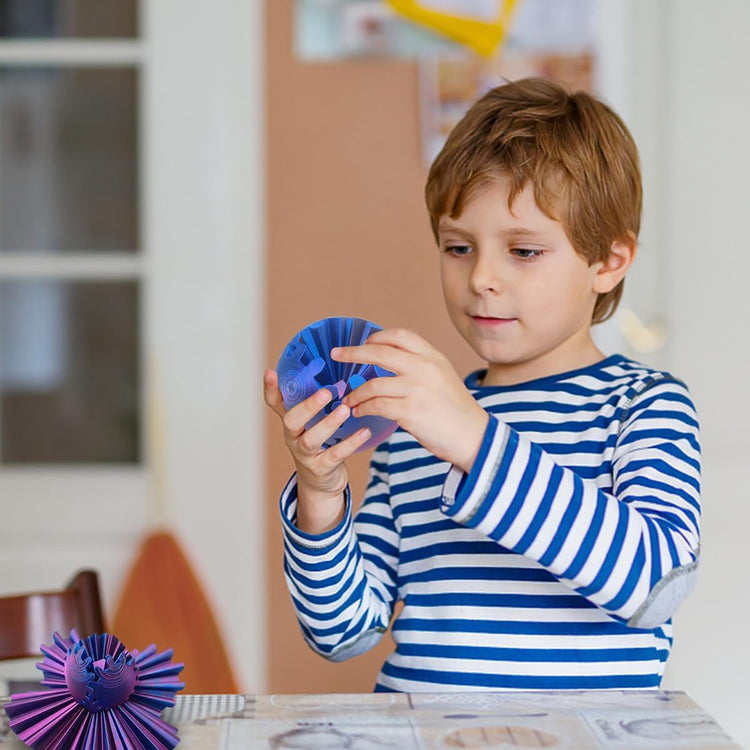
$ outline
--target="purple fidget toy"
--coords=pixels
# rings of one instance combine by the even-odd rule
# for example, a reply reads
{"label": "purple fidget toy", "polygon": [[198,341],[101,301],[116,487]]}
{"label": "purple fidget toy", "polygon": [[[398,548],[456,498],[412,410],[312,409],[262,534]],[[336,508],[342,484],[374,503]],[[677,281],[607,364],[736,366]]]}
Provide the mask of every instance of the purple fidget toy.
{"label": "purple fidget toy", "polygon": [[184,665],[171,662],[172,649],[158,654],[153,644],[143,651],[129,651],[113,634],[95,634],[80,640],[75,630],[71,630],[69,640],[54,632],[52,646],[40,646],[45,660],[36,666],[45,674],[41,684],[50,689],[13,695],[5,707],[10,727],[26,745],[37,750],[64,750],[71,747],[80,750],[170,750],[178,744],[177,729],[160,718],[161,710],[175,703],[174,694],[185,686],[176,679]]}
{"label": "purple fidget toy", "polygon": [[[299,331],[288,344],[282,354],[277,367],[280,390],[287,409],[301,402],[322,388],[327,388],[334,398],[305,426],[309,428],[334,410],[345,395],[372,378],[390,376],[395,374],[372,364],[347,363],[337,362],[331,359],[330,350],[335,347],[354,346],[361,344],[373,333],[382,329],[375,324],[363,319],[351,317],[330,317],[318,321]],[[386,439],[395,431],[397,424],[391,420],[377,416],[354,417],[350,416],[322,447],[329,448],[366,426],[371,430],[372,436],[358,451],[373,448]]]}

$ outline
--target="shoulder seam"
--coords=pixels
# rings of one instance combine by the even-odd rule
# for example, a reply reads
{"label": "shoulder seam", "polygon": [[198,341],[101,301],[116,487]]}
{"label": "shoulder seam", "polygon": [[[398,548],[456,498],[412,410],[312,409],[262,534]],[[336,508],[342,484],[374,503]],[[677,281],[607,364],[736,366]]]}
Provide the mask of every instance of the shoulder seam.
{"label": "shoulder seam", "polygon": [[632,386],[621,407],[618,432],[619,435],[633,405],[637,400],[642,395],[655,385],[666,382],[671,382],[676,383],[686,388],[685,383],[679,379],[666,372],[655,371],[650,373],[645,377],[639,380]]}

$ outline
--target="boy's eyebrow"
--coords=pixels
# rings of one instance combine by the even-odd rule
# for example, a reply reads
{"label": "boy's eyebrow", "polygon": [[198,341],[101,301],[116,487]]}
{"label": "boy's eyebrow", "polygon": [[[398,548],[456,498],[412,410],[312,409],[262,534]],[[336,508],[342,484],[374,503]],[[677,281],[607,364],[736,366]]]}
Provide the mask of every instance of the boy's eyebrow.
{"label": "boy's eyebrow", "polygon": [[440,220],[438,227],[438,233],[448,232],[468,238],[471,237],[471,232],[461,227],[451,223],[447,220]]}
{"label": "boy's eyebrow", "polygon": [[[525,227],[512,227],[500,233],[509,238],[518,238],[522,239],[529,238],[537,238],[545,234],[537,230],[530,229]],[[447,218],[441,218],[438,224],[438,231],[451,231],[468,236],[470,233],[461,227],[454,224]]]}
{"label": "boy's eyebrow", "polygon": [[438,223],[438,229],[457,229],[460,228],[456,226],[450,218],[443,216]]}
{"label": "boy's eyebrow", "polygon": [[522,227],[516,227],[508,230],[503,233],[509,237],[530,238],[539,237],[542,233],[538,231]]}

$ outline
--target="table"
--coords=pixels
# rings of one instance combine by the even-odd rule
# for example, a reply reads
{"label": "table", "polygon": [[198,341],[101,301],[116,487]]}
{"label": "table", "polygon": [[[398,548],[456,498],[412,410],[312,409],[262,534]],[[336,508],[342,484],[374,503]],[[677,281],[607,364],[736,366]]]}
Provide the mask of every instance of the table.
{"label": "table", "polygon": [[[176,705],[163,713],[164,718],[179,727],[180,739],[179,750],[288,750],[421,750],[463,748],[568,748],[572,750],[649,748],[706,750],[739,748],[718,724],[683,691],[636,690],[632,691],[592,691],[401,694],[218,695],[178,695]],[[0,750],[13,750],[24,747],[8,729],[4,710],[0,714]],[[1,707],[8,698],[0,698]]]}

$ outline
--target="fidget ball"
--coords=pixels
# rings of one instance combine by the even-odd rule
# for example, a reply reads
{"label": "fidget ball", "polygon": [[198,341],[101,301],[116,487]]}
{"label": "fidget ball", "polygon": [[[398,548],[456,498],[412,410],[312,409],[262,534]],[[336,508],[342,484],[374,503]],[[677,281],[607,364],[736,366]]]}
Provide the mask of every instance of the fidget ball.
{"label": "fidget ball", "polygon": [[[306,425],[308,429],[336,409],[343,397],[368,380],[378,377],[394,376],[392,372],[371,364],[337,362],[330,357],[330,350],[335,347],[356,346],[364,343],[371,334],[382,329],[374,323],[356,317],[329,317],[313,323],[300,331],[294,336],[283,351],[277,367],[279,386],[286,408],[290,409],[322,388],[326,388],[331,392],[332,400]],[[397,424],[393,421],[379,416],[349,417],[322,446],[328,449],[364,427],[371,429],[371,438],[357,451],[373,448],[386,439],[395,431]]]}

